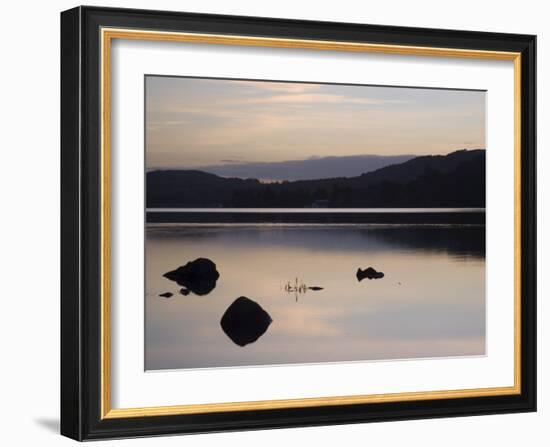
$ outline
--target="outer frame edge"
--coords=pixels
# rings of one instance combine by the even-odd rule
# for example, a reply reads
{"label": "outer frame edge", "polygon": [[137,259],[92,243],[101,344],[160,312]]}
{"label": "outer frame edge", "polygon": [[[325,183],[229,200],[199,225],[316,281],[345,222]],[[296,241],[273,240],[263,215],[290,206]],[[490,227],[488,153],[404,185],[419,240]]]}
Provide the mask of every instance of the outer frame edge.
{"label": "outer frame edge", "polygon": [[[134,419],[135,423],[130,423],[125,418],[117,421],[100,420],[89,407],[85,407],[83,417],[94,422],[85,431],[81,422],[79,435],[73,439],[96,439],[151,436],[166,434],[174,434],[228,431],[294,427],[411,419],[536,411],[536,392],[534,380],[537,376],[522,374],[522,393],[509,399],[493,399],[491,405],[486,405],[474,398],[462,407],[452,406],[441,409],[435,405],[430,408],[395,411],[368,416],[361,415],[333,416],[314,416],[307,418],[282,417],[275,420],[266,419],[253,422],[223,422],[220,417],[219,422],[200,424],[191,423],[186,426],[174,420],[174,424],[154,424],[165,417],[150,417]],[[522,124],[522,205],[524,205],[525,193],[529,195],[529,209],[522,217],[522,228],[528,233],[522,233],[522,248],[535,249],[535,221],[527,228],[525,220],[532,221],[535,215],[534,171],[535,161],[534,122],[530,122],[528,130]],[[533,47],[524,59],[525,66],[522,89],[522,100],[524,100],[525,89],[533,89],[529,103],[530,119],[534,120],[535,104],[534,87],[524,83],[534,81],[536,77],[534,70],[534,36],[482,33],[486,38],[503,36],[504,41],[518,39],[508,43],[516,49],[520,39],[523,45]],[[531,301],[536,300],[535,289],[535,266],[534,251],[529,257],[531,268],[529,277],[522,275],[522,286],[527,279],[533,281],[526,289],[532,294]],[[124,9],[85,8],[92,15],[96,12],[107,14],[112,12],[127,13],[136,11]],[[522,349],[522,365],[536,366],[535,353],[531,352],[528,359],[526,349]],[[529,142],[528,146],[530,153],[529,166],[523,165],[525,142]],[[91,384],[86,381],[84,393],[94,395],[94,380]],[[523,335],[536,336],[536,329],[526,329],[523,323]],[[535,315],[535,302],[529,308],[530,316]],[[208,15],[196,14],[193,16],[207,21]],[[526,303],[525,289],[522,289],[522,305]],[[331,26],[332,22],[309,22]],[[142,14],[153,14],[156,12],[140,10]],[[98,25],[89,17],[91,27]],[[522,121],[525,116],[525,109],[522,109]],[[460,32],[465,39],[468,32]],[[254,17],[248,17],[246,21],[253,21]],[[522,345],[527,341],[522,336]],[[421,30],[427,34],[432,30]],[[82,315],[84,320],[90,315]],[[165,10],[162,14],[170,16]],[[524,191],[527,186],[531,192]],[[527,239],[528,246],[523,245]],[[521,322],[525,321],[524,313]],[[92,339],[85,343],[93,343]],[[283,19],[279,23],[287,22]],[[391,29],[395,27],[381,27]],[[481,38],[480,45],[484,45]]]}
{"label": "outer frame edge", "polygon": [[61,143],[61,288],[61,326],[60,339],[61,345],[60,434],[76,440],[83,440],[82,409],[82,389],[81,360],[82,346],[80,333],[81,327],[80,262],[80,235],[79,231],[80,213],[80,96],[81,92],[80,61],[81,19],[79,7],[61,13],[60,45],[61,49],[61,115],[60,123]]}
{"label": "outer frame edge", "polygon": [[521,160],[522,182],[522,307],[522,338],[525,352],[522,358],[522,368],[525,377],[522,383],[522,392],[531,411],[537,411],[537,244],[537,185],[536,181],[537,175],[536,167],[537,161],[536,134],[537,101],[536,97],[537,87],[536,71],[537,63],[537,36],[531,36],[522,52],[522,77],[524,81],[522,85],[522,148]]}

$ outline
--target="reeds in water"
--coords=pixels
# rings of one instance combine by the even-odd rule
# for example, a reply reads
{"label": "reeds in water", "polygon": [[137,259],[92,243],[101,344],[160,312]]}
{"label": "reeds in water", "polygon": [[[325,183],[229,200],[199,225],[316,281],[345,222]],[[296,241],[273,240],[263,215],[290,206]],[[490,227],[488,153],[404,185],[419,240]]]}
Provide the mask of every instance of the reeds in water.
{"label": "reeds in water", "polygon": [[297,278],[295,278],[294,284],[290,281],[287,282],[284,287],[285,291],[290,292],[304,293],[308,290],[308,286],[301,280]]}

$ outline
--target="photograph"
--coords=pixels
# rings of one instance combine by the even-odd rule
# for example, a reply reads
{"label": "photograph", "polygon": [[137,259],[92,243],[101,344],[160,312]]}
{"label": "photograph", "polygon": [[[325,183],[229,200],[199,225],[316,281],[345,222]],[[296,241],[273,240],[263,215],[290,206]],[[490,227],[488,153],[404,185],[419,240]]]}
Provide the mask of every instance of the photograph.
{"label": "photograph", "polygon": [[145,161],[145,334],[145,371],[444,358],[486,355],[486,264],[485,260],[486,152],[486,91],[416,87],[172,76],[147,74],[144,81]]}

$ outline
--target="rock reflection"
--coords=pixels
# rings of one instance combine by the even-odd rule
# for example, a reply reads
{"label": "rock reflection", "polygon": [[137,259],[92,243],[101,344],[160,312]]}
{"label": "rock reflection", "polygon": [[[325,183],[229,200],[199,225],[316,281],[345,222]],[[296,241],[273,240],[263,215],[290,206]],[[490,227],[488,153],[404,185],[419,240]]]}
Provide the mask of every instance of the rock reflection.
{"label": "rock reflection", "polygon": [[247,297],[241,296],[234,301],[227,309],[221,319],[220,324],[225,334],[236,344],[241,347],[254,342],[260,338],[265,333],[272,321],[270,315],[257,303]]}

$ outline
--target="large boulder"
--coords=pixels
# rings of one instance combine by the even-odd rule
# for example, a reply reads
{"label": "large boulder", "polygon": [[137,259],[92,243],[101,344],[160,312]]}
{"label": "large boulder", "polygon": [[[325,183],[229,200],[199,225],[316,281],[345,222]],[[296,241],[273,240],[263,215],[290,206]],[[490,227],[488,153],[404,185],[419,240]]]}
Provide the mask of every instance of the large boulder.
{"label": "large boulder", "polygon": [[236,344],[241,347],[254,342],[265,333],[272,321],[270,315],[257,303],[247,297],[241,296],[234,301],[227,309],[221,319],[220,324],[226,335]]}
{"label": "large boulder", "polygon": [[358,281],[361,281],[366,278],[370,280],[373,279],[380,279],[384,277],[384,273],[376,271],[374,268],[370,267],[366,268],[368,269],[362,270],[360,269],[362,268],[358,268],[356,275]]}
{"label": "large boulder", "polygon": [[165,273],[163,276],[173,281],[189,290],[197,295],[205,295],[211,292],[216,286],[216,282],[220,276],[215,263],[209,259],[205,258],[198,258],[172,271]]}

